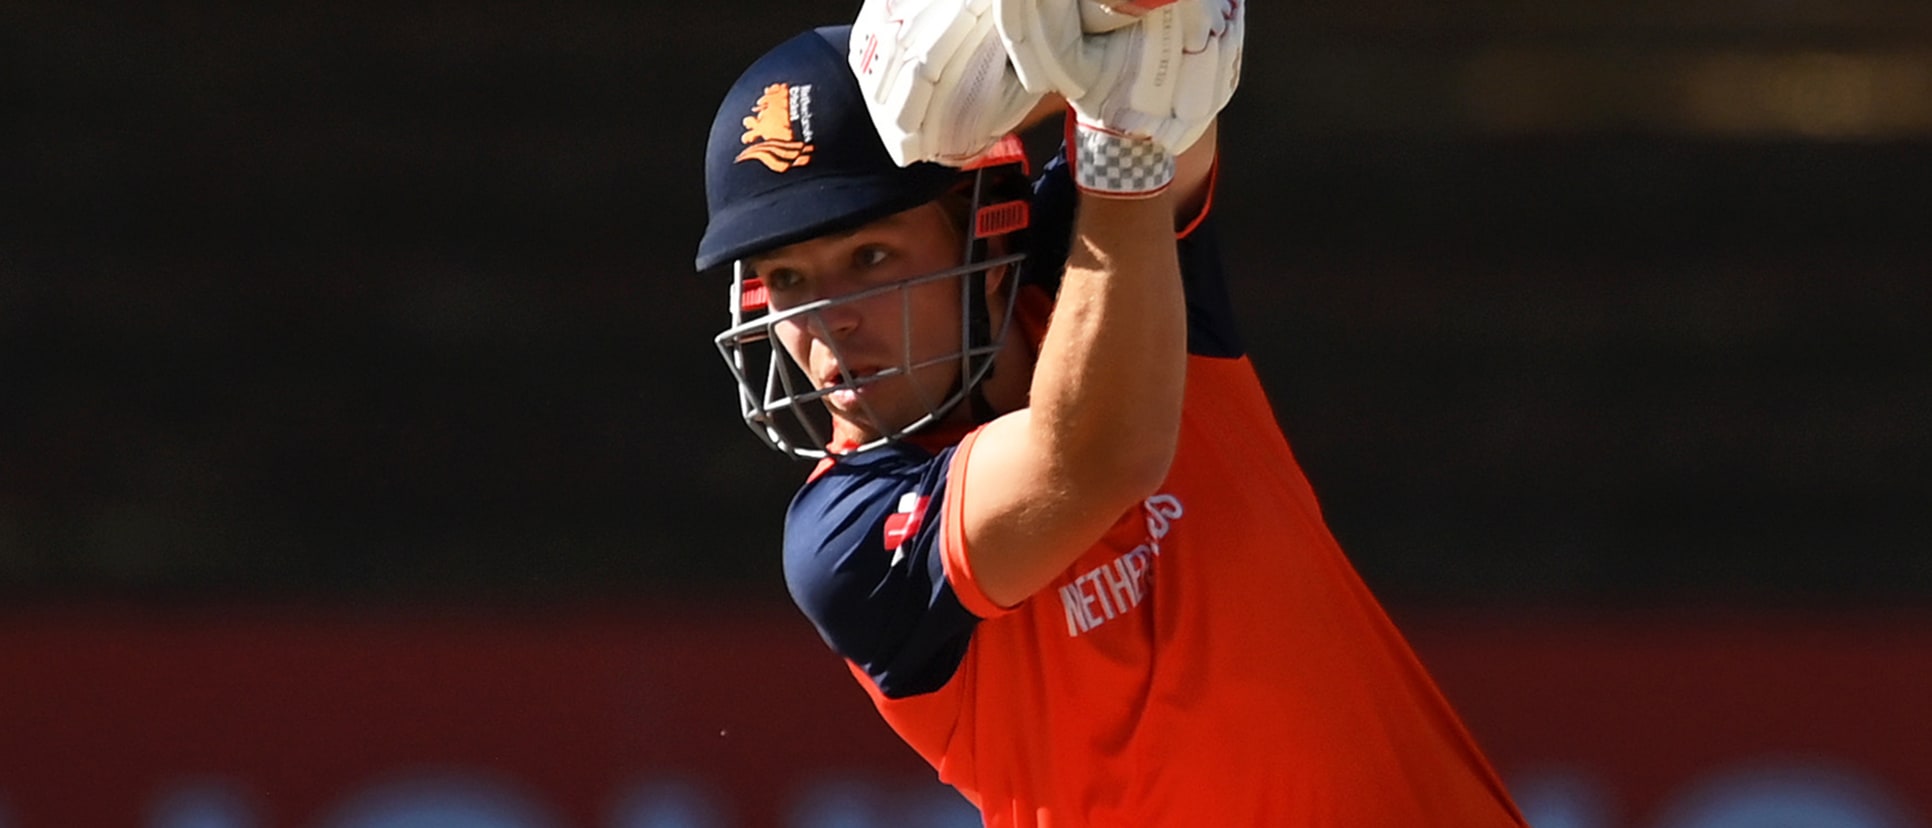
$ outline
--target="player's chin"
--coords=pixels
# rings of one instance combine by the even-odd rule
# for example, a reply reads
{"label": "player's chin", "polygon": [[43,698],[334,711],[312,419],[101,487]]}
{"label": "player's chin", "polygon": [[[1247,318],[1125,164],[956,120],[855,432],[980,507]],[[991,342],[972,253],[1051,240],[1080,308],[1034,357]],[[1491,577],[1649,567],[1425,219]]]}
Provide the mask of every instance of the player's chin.
{"label": "player's chin", "polygon": [[918,420],[925,412],[912,410],[902,402],[896,405],[868,399],[863,394],[855,398],[847,398],[846,404],[828,399],[828,407],[833,416],[843,421],[851,428],[866,435],[867,439],[875,439],[880,436],[899,433]]}
{"label": "player's chin", "polygon": [[932,415],[945,396],[932,390],[950,384],[952,373],[932,369],[940,366],[928,366],[929,370],[915,376],[895,376],[855,386],[836,389],[824,397],[825,404],[833,415],[860,429],[875,435],[895,434]]}
{"label": "player's chin", "polygon": [[863,391],[852,389],[837,389],[823,399],[827,409],[835,419],[839,420],[852,430],[865,434],[868,438],[891,431],[890,425],[897,419],[871,402]]}

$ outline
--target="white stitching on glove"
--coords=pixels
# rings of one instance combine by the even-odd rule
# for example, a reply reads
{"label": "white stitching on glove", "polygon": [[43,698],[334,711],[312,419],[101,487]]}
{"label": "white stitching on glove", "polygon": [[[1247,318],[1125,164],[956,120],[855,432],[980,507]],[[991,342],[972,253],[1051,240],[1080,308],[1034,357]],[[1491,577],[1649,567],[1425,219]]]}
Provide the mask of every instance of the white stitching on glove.
{"label": "white stitching on glove", "polygon": [[866,0],[853,24],[847,59],[863,92],[873,123],[893,160],[902,166],[924,160],[959,166],[973,159],[1018,126],[1045,93],[1028,89],[1019,78],[1000,39],[992,12],[993,0]]}

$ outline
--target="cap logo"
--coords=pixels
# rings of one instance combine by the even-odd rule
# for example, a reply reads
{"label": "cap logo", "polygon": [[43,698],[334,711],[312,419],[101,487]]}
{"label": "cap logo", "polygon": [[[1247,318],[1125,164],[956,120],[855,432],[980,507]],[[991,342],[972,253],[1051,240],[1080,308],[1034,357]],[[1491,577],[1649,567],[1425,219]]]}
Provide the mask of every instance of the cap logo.
{"label": "cap logo", "polygon": [[748,146],[735,157],[734,163],[755,159],[777,174],[809,163],[813,151],[811,121],[811,84],[774,83],[766,87],[753,107],[753,114],[743,119],[744,132],[740,140]]}

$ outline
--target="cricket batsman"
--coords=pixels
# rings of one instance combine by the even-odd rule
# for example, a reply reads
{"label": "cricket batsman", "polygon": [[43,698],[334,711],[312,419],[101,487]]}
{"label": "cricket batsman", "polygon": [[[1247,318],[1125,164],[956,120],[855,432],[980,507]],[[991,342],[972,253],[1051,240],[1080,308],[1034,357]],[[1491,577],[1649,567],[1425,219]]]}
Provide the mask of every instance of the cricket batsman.
{"label": "cricket batsman", "polygon": [[[1087,0],[868,0],[852,24],[805,31],[756,59],[727,91],[711,130],[705,160],[709,220],[695,259],[699,271],[730,265],[730,327],[716,338],[752,432],[780,452],[817,461],[786,513],[782,561],[791,595],[896,733],[999,828],[1111,826],[1524,826],[1488,761],[1334,540],[1281,431],[1236,327],[1230,288],[1246,277],[1222,267],[1214,222],[1217,117],[1239,82],[1246,0],[1110,3]],[[1066,144],[1035,176],[1013,136],[1041,116],[1063,118]]]}

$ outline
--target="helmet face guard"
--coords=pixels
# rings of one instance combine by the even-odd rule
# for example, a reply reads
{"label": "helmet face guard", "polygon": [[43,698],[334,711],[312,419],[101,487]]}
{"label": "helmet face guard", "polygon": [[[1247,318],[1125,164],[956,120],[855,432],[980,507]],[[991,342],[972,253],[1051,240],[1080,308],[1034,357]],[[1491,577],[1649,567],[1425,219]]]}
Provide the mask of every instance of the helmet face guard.
{"label": "helmet face guard", "polygon": [[[1008,135],[979,157],[958,167],[928,162],[899,166],[884,148],[849,64],[850,26],[830,26],[799,34],[757,59],[731,87],[712,124],[705,164],[708,222],[694,262],[699,271],[736,260],[730,298],[731,327],[714,339],[739,388],[741,415],[757,436],[773,448],[803,458],[822,458],[845,450],[828,448],[832,440],[848,441],[850,428],[834,430],[828,402],[836,402],[870,440],[858,449],[869,448],[939,422],[965,400],[977,421],[992,417],[978,384],[986,378],[1006,333],[1018,287],[1020,254],[985,261],[992,239],[1026,228],[1030,211],[1025,149],[1016,136]],[[871,222],[941,198],[968,194],[961,184],[971,185],[957,266],[889,285],[770,313],[764,286],[744,272],[745,257]],[[823,388],[785,352],[779,332],[808,334],[831,347],[843,372],[848,364],[829,331],[825,311],[869,298],[880,311],[892,307],[883,294],[896,290],[907,342],[895,364],[861,378],[842,373]],[[933,346],[939,332],[921,331],[927,343],[915,354],[909,312],[915,303],[943,299],[944,290],[930,285],[945,278],[958,282],[960,314],[958,346]],[[875,405],[864,395],[851,395],[861,404],[847,409],[835,394],[890,380],[908,385],[924,413],[909,417],[894,388],[893,406]],[[992,324],[986,287],[989,271],[1004,266],[1002,319]],[[1020,251],[1024,244],[1010,235],[1004,252]],[[920,388],[920,381],[952,383],[946,388]],[[956,361],[958,370],[921,370]],[[891,361],[892,354],[866,356]]]}
{"label": "helmet face guard", "polygon": [[[764,286],[746,274],[742,261],[735,266],[730,295],[732,324],[714,340],[737,383],[742,420],[767,446],[799,458],[816,459],[878,447],[943,420],[991,374],[995,357],[1010,332],[1023,252],[979,261],[986,239],[1024,226],[1026,203],[1023,199],[980,208],[981,185],[975,184],[972,232],[966,233],[961,265],[847,295],[822,299],[774,313],[768,310]],[[889,294],[898,297],[902,344],[897,363],[863,377],[851,375],[822,314],[829,309]],[[850,390],[906,376],[924,411],[906,423],[887,422],[862,396],[856,396],[867,427],[878,436],[859,445],[835,451],[832,413],[825,399],[838,391]],[[917,288],[949,279],[957,284],[960,312],[958,346],[945,354],[914,354],[911,305]],[[800,325],[832,350],[841,372],[837,381],[820,388],[786,350],[777,332],[780,325]],[[958,364],[949,389],[923,387],[916,376],[923,368],[950,362]],[[1000,283],[999,319],[990,319],[985,284],[990,271],[1006,268]]]}

